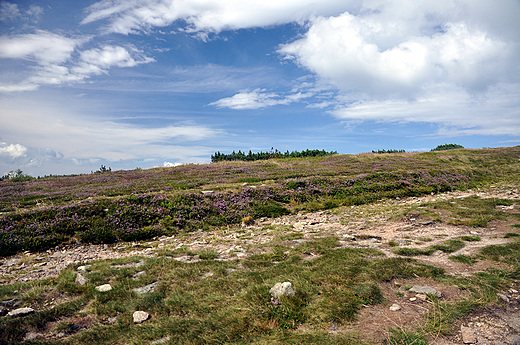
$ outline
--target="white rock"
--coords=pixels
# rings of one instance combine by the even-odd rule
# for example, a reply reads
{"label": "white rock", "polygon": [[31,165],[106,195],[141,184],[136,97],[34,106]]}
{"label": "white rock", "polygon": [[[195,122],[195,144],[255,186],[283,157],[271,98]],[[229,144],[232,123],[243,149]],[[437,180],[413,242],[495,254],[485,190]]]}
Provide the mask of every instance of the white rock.
{"label": "white rock", "polygon": [[134,323],[141,323],[149,319],[150,316],[149,313],[142,311],[137,311],[133,313],[133,319]]}
{"label": "white rock", "polygon": [[25,316],[31,314],[35,312],[35,310],[31,308],[19,308],[9,312],[8,315],[14,318],[16,317],[20,317]]}
{"label": "white rock", "polygon": [[152,283],[147,285],[143,287],[134,288],[133,290],[137,295],[141,295],[149,293],[154,292],[155,286],[156,288],[159,284],[159,282],[154,282]]}
{"label": "white rock", "polygon": [[274,298],[278,298],[284,296],[293,296],[295,295],[295,291],[291,283],[289,282],[285,282],[281,283],[277,283],[270,289],[270,293]]}
{"label": "white rock", "polygon": [[87,272],[85,271],[93,265],[82,265],[84,266],[79,266],[77,269],[78,272],[83,272],[81,273]]}
{"label": "white rock", "polygon": [[401,306],[400,306],[397,304],[392,304],[389,309],[391,310],[389,311],[398,311],[402,309]]}
{"label": "white rock", "polygon": [[103,285],[97,286],[95,289],[100,292],[106,292],[112,290],[112,286],[109,284],[105,284]]}
{"label": "white rock", "polygon": [[80,273],[77,273],[77,275],[75,279],[75,283],[81,286],[83,286],[87,283],[87,279]]}

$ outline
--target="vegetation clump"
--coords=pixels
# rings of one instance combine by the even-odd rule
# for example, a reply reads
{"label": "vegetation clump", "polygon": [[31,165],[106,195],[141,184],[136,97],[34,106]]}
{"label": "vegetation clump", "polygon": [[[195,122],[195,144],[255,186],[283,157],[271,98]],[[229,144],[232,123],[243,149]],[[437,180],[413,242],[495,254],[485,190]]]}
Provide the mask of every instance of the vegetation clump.
{"label": "vegetation clump", "polygon": [[444,145],[439,145],[435,148],[430,151],[442,151],[455,149],[459,149],[464,148],[464,146],[457,144],[442,144]]}
{"label": "vegetation clump", "polygon": [[395,149],[391,149],[387,150],[383,149],[384,150],[376,150],[378,151],[372,150],[372,153],[382,154],[389,153],[403,153],[407,152],[403,149],[398,149],[400,150]]}

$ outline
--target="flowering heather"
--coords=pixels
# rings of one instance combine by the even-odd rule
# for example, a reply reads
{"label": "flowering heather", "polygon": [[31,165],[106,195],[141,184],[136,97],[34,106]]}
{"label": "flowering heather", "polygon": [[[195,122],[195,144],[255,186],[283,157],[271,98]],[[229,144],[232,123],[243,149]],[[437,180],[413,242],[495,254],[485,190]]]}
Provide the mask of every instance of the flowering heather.
{"label": "flowering heather", "polygon": [[[194,165],[146,170],[121,171],[69,177],[55,177],[19,182],[0,181],[0,188],[0,238],[0,255],[4,256],[23,250],[39,250],[51,247],[75,237],[84,242],[101,243],[146,239],[154,236],[241,222],[242,217],[274,217],[289,213],[293,206],[312,201],[334,200],[335,205],[361,204],[386,197],[408,196],[464,188],[474,183],[505,172],[511,163],[519,164],[520,147],[509,148],[414,154],[377,155],[367,154],[354,156],[342,155],[316,158],[275,160],[256,162],[224,162],[202,165]],[[203,188],[213,189],[213,193],[201,194]]]}

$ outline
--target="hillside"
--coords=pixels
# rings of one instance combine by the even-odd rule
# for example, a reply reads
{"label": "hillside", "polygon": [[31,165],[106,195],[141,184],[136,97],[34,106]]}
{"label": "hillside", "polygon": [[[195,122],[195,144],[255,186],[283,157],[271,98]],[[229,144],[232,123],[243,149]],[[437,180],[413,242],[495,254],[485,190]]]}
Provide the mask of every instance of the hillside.
{"label": "hillside", "polygon": [[[247,162],[229,162],[40,179],[18,182],[0,181],[0,247],[3,258],[0,267],[0,309],[11,312],[22,307],[32,307],[33,313],[20,317],[0,317],[0,343],[133,344],[293,343],[306,344],[459,344],[473,337],[481,344],[515,343],[520,337],[517,312],[520,286],[520,191],[520,147],[505,148],[474,150],[461,149],[435,152],[349,155]],[[269,290],[276,282],[291,282],[296,294],[273,298]],[[148,320],[136,323],[132,317],[135,310],[148,312]],[[415,292],[417,287],[429,287],[428,293]],[[112,290],[104,292],[96,288],[108,284]]]}

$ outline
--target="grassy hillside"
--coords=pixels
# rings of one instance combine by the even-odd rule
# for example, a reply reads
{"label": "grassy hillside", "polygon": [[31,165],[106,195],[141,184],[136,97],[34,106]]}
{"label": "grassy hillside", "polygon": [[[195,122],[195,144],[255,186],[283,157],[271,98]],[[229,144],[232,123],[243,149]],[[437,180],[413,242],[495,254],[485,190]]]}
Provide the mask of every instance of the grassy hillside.
{"label": "grassy hillside", "polygon": [[[386,154],[337,155],[328,157],[247,162],[230,162],[52,178],[17,182],[1,181],[0,247],[2,256],[17,255],[0,259],[0,314],[26,306],[35,310],[25,317],[0,316],[0,344],[350,344],[420,345],[461,342],[460,325],[468,326],[479,338],[479,343],[512,343],[517,335],[520,282],[520,217],[518,203],[520,180],[520,147],[490,149]],[[280,282],[291,282],[296,294],[273,298],[269,288]],[[443,294],[412,292],[413,286],[431,286]],[[150,314],[147,320],[136,324],[132,315],[139,310]],[[239,225],[255,219],[254,225]],[[111,290],[100,290],[109,283]],[[400,309],[391,311],[395,303]]]}
{"label": "grassy hillside", "polygon": [[74,239],[88,243],[108,243],[143,239],[241,222],[244,217],[274,217],[299,210],[314,210],[367,203],[380,199],[419,195],[467,188],[509,178],[517,167],[520,147],[473,150],[456,150],[423,153],[340,155],[316,158],[272,160],[257,162],[226,162],[144,170],[122,171],[67,177],[54,177],[20,182],[0,181],[0,255],[5,256],[24,250],[43,250]]}

